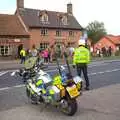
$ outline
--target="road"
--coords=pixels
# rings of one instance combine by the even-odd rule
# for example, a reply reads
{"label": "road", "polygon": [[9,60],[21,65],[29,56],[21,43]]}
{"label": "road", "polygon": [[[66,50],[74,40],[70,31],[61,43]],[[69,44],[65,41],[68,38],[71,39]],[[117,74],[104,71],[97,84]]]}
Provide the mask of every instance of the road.
{"label": "road", "polygon": [[[62,119],[64,119],[65,116],[59,112],[59,111],[54,108],[51,109],[51,106],[46,108],[45,107],[44,105],[36,106],[32,105],[29,103],[25,93],[25,89],[21,79],[20,77],[13,77],[9,74],[11,74],[13,70],[7,70],[5,71],[0,71],[0,120],[4,120],[7,119],[7,118],[5,114],[11,115],[12,114],[11,120],[13,120],[18,117],[15,115],[14,114],[15,111],[21,112],[23,115],[22,120],[23,118],[23,117],[27,116],[27,120],[32,120],[33,118],[37,119],[38,115],[40,117],[39,113],[40,115],[41,113],[41,118],[38,119],[43,120],[44,120],[43,116],[45,119],[56,120],[57,118],[58,117],[54,118],[54,113]],[[86,105],[80,104],[79,107],[77,114],[76,113],[76,119],[79,119],[79,117],[83,118],[86,120],[92,120],[92,119],[87,119],[86,117],[84,118],[84,114],[86,114],[85,116],[89,116],[89,112],[92,113],[96,112],[95,116],[91,116],[91,114],[90,113],[91,118],[93,118],[93,120],[98,117],[99,115],[96,111],[96,109],[91,109],[91,107],[86,109],[85,106],[88,105],[89,107],[89,100],[85,100],[87,99],[91,99],[93,101],[94,96],[90,95],[90,91],[92,94],[93,92],[96,97],[101,97],[97,95],[97,93],[101,94],[100,89],[104,90],[102,91],[107,91],[105,88],[111,87],[111,85],[119,85],[120,83],[120,61],[109,62],[105,62],[101,61],[103,62],[95,62],[89,65],[88,69],[89,79],[90,77],[91,90],[87,92],[85,91],[83,95],[80,100],[79,98],[78,101],[79,102],[80,102],[86,101]],[[100,114],[106,113],[103,116],[103,117],[112,119],[112,116],[116,120],[119,118],[120,118],[119,114],[117,114],[117,112],[111,116],[111,114],[107,116],[107,112],[103,110],[104,111],[100,111]],[[52,75],[56,73],[56,66],[49,66],[52,67],[48,70],[45,70]],[[74,75],[76,74],[76,71],[72,69],[73,76]],[[25,113],[22,111],[28,111],[31,113],[30,114],[25,112]],[[117,101],[116,103],[118,106],[118,103],[120,108],[120,106],[120,105]],[[119,107],[118,111],[120,112],[120,109]],[[74,117],[70,117],[73,119],[75,119]],[[91,106],[92,104],[94,102],[91,102]],[[19,116],[19,115],[17,112],[16,114]],[[66,118],[65,118],[66,120],[70,118]],[[82,99],[85,99],[82,101],[81,99]],[[104,99],[106,98],[107,100],[106,96]],[[81,113],[82,115],[79,114]],[[29,115],[32,114],[34,115]],[[51,118],[48,117],[50,116]]]}

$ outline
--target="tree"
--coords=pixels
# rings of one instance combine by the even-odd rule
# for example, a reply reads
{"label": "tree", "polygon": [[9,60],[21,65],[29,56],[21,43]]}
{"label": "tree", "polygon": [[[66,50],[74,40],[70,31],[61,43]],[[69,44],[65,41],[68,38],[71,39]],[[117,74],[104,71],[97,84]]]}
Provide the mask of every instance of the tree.
{"label": "tree", "polygon": [[102,38],[103,36],[107,34],[106,29],[104,27],[104,23],[102,22],[95,21],[90,23],[89,23],[87,27],[86,28],[88,35],[88,39],[89,37],[92,41],[92,44],[96,43],[96,42]]}

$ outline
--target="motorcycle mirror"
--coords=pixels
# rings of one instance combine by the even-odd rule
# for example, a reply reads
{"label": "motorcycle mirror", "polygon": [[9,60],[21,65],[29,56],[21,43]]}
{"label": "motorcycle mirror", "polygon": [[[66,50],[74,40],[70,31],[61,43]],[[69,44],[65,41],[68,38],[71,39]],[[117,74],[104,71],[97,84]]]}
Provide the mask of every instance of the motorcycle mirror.
{"label": "motorcycle mirror", "polygon": [[64,66],[60,66],[61,69],[64,70],[65,70],[65,67]]}
{"label": "motorcycle mirror", "polygon": [[16,72],[17,71],[15,71],[11,73],[11,76],[15,76]]}
{"label": "motorcycle mirror", "polygon": [[18,70],[14,71],[11,73],[11,76],[14,76],[20,71]]}

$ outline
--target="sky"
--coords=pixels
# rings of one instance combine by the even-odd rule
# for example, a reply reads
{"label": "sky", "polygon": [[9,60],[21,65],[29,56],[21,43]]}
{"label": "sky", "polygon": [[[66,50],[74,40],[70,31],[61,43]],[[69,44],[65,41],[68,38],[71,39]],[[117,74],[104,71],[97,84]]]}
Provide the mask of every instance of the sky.
{"label": "sky", "polygon": [[[60,12],[66,12],[67,10],[67,3],[71,3],[70,2],[73,4],[73,14],[82,27],[86,27],[89,23],[94,21],[96,20],[100,22],[103,22],[105,26],[105,28],[108,34],[119,35],[120,35],[120,15],[118,15],[120,10],[120,0],[24,0],[24,7],[27,8],[31,8],[43,10],[48,10]],[[16,0],[0,0],[0,14],[14,14],[14,13],[16,9]]]}

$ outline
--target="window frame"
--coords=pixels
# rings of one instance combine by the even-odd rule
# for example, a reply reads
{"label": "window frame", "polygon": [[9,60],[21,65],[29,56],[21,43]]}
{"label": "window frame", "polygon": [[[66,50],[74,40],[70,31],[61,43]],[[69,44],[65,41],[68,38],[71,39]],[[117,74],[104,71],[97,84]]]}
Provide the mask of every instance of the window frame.
{"label": "window frame", "polygon": [[[0,45],[0,56],[6,56],[10,55],[10,46],[8,45]],[[2,48],[1,49],[1,47],[2,47]],[[2,52],[3,52],[3,53],[2,54]]]}
{"label": "window frame", "polygon": [[68,23],[68,22],[67,18],[68,20],[67,16],[63,16],[61,20],[62,20],[62,24],[65,25],[69,24]]}
{"label": "window frame", "polygon": [[40,21],[43,22],[48,22],[48,15],[46,14],[44,14],[40,16]]}
{"label": "window frame", "polygon": [[62,31],[60,30],[56,30],[56,35],[57,37],[61,37],[62,35]]}
{"label": "window frame", "polygon": [[74,31],[69,31],[69,37],[74,37]]}
{"label": "window frame", "polygon": [[40,48],[41,50],[46,49],[49,45],[49,43],[40,43]]}
{"label": "window frame", "polygon": [[40,31],[42,32],[40,33],[42,37],[43,36],[47,36],[48,34],[48,29],[41,29]]}

